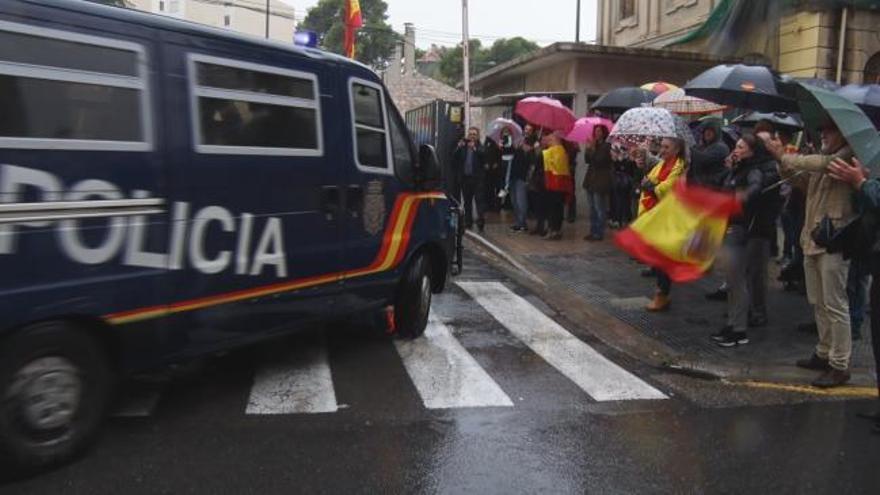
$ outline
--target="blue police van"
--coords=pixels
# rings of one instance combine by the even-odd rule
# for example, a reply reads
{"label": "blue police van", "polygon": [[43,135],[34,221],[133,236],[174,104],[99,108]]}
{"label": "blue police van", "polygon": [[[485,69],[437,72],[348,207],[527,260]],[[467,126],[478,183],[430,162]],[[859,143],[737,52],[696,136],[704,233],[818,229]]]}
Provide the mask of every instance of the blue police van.
{"label": "blue police van", "polygon": [[460,236],[457,205],[440,191],[440,170],[431,147],[415,148],[378,75],[361,64],[315,49],[257,39],[156,15],[73,0],[5,0],[0,3],[0,471],[15,466],[45,466],[72,457],[93,439],[107,408],[116,378],[289,332],[306,324],[354,313],[387,311],[389,323],[401,337],[418,337],[425,329],[432,294],[441,291],[454,264]]}

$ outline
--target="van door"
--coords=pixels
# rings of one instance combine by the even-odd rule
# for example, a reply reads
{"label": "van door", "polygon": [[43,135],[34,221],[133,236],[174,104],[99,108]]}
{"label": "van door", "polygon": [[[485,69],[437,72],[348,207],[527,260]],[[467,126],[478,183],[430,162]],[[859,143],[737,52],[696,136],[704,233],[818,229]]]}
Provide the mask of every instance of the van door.
{"label": "van door", "polygon": [[[399,179],[399,170],[412,170],[412,150],[401,120],[381,85],[366,79],[350,78],[347,82],[346,95],[349,99],[350,119],[347,124],[352,135],[351,162],[345,174],[346,210],[345,234],[346,246],[344,262],[346,269],[354,272],[355,276],[346,278],[345,285],[346,306],[374,306],[392,297],[395,279],[395,271],[381,266],[389,252],[383,245],[386,231],[395,219],[395,203],[406,187]],[[375,270],[364,270],[371,266]]]}
{"label": "van door", "polygon": [[187,231],[177,267],[175,290],[181,314],[177,323],[188,327],[193,344],[221,342],[227,338],[252,337],[287,328],[331,311],[338,286],[342,250],[340,235],[340,162],[335,143],[342,141],[338,127],[327,117],[335,113],[333,66],[290,52],[226,46],[221,41],[211,41],[212,52],[194,51],[178,45],[170,48],[178,77],[168,77],[169,83],[179,86],[168,92],[178,99],[169,103],[180,110],[180,119],[173,123],[186,145],[179,148],[173,167],[177,228]]}

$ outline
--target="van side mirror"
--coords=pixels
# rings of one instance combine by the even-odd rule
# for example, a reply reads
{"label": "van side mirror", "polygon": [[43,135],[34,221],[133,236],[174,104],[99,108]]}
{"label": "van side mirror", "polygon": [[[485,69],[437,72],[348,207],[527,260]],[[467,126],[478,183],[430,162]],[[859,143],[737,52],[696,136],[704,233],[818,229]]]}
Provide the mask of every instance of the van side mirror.
{"label": "van side mirror", "polygon": [[419,178],[421,183],[428,187],[435,187],[442,182],[443,176],[439,161],[434,147],[429,144],[423,144],[419,146],[418,161]]}

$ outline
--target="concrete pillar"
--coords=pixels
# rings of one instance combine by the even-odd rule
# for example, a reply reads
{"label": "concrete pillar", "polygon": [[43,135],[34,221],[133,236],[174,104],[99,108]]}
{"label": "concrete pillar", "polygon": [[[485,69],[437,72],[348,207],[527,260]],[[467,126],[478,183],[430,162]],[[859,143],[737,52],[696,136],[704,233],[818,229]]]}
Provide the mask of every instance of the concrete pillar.
{"label": "concrete pillar", "polygon": [[404,57],[404,72],[409,76],[415,75],[415,26],[411,23],[405,23],[405,34]]}
{"label": "concrete pillar", "polygon": [[402,42],[397,42],[395,46],[389,66],[386,73],[386,82],[394,82],[400,80],[402,71],[401,62],[403,56],[402,51],[403,51]]}

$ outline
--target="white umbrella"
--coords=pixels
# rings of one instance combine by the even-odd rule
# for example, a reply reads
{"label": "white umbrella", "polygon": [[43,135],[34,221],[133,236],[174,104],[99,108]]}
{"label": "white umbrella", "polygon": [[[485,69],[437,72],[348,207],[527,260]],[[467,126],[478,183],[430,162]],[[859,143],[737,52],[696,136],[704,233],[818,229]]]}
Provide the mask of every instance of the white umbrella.
{"label": "white umbrella", "polygon": [[504,129],[508,129],[512,139],[512,144],[515,148],[520,145],[524,137],[522,128],[513,120],[502,118],[497,118],[488,126],[487,136],[494,141],[500,146],[504,146],[501,140],[501,136]]}

